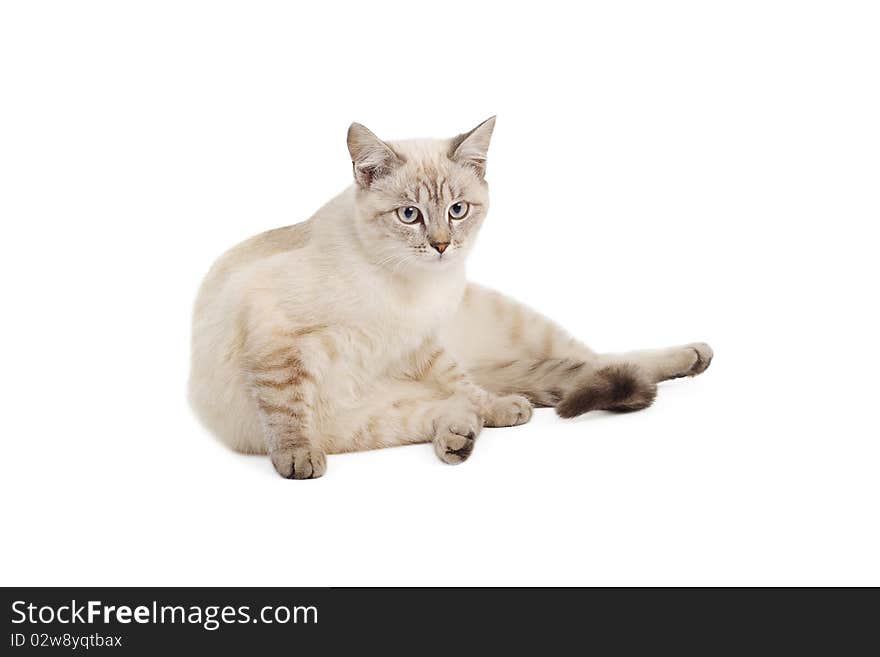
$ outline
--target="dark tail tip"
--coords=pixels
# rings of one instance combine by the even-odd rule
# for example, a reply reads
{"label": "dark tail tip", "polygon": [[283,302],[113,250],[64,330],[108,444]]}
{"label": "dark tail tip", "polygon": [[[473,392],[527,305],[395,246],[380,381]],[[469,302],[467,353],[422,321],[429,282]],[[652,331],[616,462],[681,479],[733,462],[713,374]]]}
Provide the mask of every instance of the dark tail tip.
{"label": "dark tail tip", "polygon": [[644,409],[652,404],[656,396],[656,385],[645,376],[634,364],[613,364],[596,371],[586,384],[566,395],[556,407],[557,414],[564,418],[571,418],[593,410],[605,410],[617,412],[629,412]]}

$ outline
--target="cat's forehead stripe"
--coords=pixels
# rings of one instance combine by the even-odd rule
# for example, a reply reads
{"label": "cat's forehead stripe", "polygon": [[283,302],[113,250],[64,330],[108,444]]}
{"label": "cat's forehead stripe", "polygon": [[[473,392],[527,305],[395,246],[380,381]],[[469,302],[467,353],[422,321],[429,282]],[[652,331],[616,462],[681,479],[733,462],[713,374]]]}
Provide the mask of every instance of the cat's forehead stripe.
{"label": "cat's forehead stripe", "polygon": [[413,203],[437,203],[441,201],[447,201],[459,196],[458,189],[453,187],[448,181],[446,177],[438,175],[423,178],[405,190],[405,199]]}

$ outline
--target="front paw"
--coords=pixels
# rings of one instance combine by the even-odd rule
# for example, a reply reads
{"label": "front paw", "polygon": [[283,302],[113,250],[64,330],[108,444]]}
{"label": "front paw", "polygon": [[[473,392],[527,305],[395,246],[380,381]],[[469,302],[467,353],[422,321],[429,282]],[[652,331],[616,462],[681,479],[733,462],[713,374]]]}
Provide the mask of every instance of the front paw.
{"label": "front paw", "polygon": [[475,414],[471,413],[458,418],[438,421],[437,431],[433,440],[435,452],[442,461],[448,464],[459,464],[466,460],[472,453],[476,438],[481,428],[480,418]]}
{"label": "front paw", "polygon": [[523,424],[529,421],[532,416],[532,407],[530,403],[525,397],[518,395],[509,395],[502,397],[493,397],[485,410],[485,427],[505,427]]}
{"label": "front paw", "polygon": [[326,457],[323,451],[310,447],[298,447],[294,448],[282,448],[271,452],[271,460],[277,472],[283,477],[290,479],[314,479],[322,476],[326,471]]}

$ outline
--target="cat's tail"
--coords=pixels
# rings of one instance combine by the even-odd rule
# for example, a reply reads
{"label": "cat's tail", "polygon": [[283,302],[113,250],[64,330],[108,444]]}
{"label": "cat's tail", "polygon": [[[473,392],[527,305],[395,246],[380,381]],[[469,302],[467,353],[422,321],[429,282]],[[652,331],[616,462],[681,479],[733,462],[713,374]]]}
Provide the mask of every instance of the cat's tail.
{"label": "cat's tail", "polygon": [[470,372],[476,383],[498,394],[521,394],[536,406],[555,407],[558,415],[565,418],[571,418],[593,410],[624,412],[636,411],[650,406],[656,397],[657,387],[651,377],[636,364],[627,362],[603,364],[570,358],[536,358],[523,360],[486,362],[472,368]]}

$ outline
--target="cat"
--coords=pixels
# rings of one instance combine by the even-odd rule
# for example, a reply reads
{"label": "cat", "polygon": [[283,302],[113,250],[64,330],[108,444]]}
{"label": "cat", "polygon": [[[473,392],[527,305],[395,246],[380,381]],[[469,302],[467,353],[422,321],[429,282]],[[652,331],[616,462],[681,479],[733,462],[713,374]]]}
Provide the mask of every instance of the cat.
{"label": "cat", "polygon": [[429,442],[442,462],[458,465],[469,457],[482,428],[518,425],[529,421],[533,406],[552,407],[566,419],[592,410],[633,411],[648,407],[654,401],[658,381],[703,373],[714,355],[707,343],[612,355],[595,353],[549,320],[514,300],[465,280],[465,261],[489,209],[486,157],[495,122],[493,117],[453,139],[384,142],[364,126],[352,123],[346,136],[355,182],[303,223],[271,230],[239,244],[217,260],[202,283],[194,308],[190,388],[191,405],[207,427],[234,449],[249,453],[267,453],[280,476],[296,479],[318,478],[326,472],[326,454]]}

